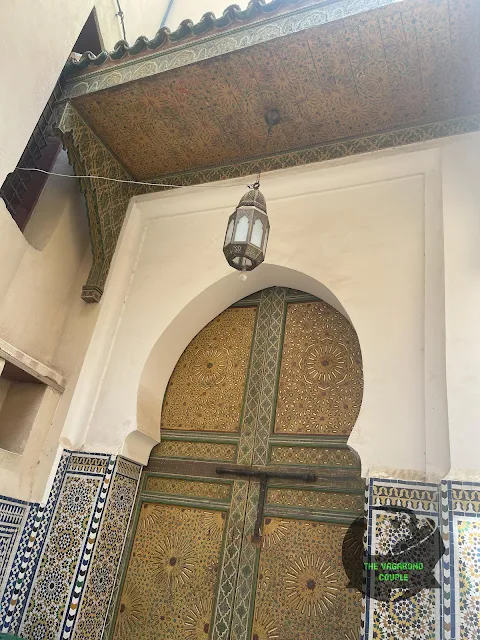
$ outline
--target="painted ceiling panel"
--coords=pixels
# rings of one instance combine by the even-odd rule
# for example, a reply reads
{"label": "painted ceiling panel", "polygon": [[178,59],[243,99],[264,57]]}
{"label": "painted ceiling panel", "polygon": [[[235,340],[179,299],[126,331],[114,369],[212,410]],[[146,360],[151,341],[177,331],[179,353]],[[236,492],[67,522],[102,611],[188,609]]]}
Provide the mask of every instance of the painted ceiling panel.
{"label": "painted ceiling panel", "polygon": [[327,24],[116,87],[76,98],[72,102],[85,120],[135,178],[147,179],[259,157],[264,154],[266,131],[264,112],[273,108],[279,109],[282,121],[273,131],[267,152],[272,153],[308,147],[328,142],[480,112],[480,4],[474,0],[406,0],[401,3]]}

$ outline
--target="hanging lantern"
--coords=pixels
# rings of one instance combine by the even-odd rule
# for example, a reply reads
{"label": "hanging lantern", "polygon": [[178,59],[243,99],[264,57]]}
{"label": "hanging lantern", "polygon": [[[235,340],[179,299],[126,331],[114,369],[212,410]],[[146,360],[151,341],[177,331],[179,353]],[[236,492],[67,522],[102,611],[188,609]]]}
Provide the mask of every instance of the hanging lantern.
{"label": "hanging lantern", "polygon": [[237,270],[244,272],[253,270],[264,261],[270,226],[266,209],[266,202],[256,183],[241,199],[236,209],[229,219],[223,248],[224,254],[229,264]]}
{"label": "hanging lantern", "polygon": [[[247,280],[246,272],[251,271],[264,262],[270,227],[267,215],[265,198],[259,190],[261,172],[259,171],[255,182],[241,199],[236,209],[229,219],[224,243],[223,252],[230,266],[242,272],[240,276],[240,280]],[[265,121],[268,127],[264,151],[264,156],[267,151],[269,139],[273,128],[280,122],[280,113],[274,109],[265,112]]]}

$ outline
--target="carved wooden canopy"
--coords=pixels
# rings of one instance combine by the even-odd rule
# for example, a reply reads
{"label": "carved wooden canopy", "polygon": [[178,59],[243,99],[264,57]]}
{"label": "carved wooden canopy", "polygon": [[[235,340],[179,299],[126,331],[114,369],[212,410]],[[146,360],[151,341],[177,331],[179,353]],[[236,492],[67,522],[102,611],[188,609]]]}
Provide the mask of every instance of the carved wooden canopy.
{"label": "carved wooden canopy", "polygon": [[[70,101],[60,126],[74,166],[88,173],[188,185],[331,158],[479,129],[480,117],[480,3],[469,0],[338,0],[334,2],[282,2],[283,12],[262,14],[248,24],[234,22],[232,29],[210,32],[175,46],[162,47],[151,53],[124,57],[70,76],[64,96]],[[129,197],[143,190],[127,185],[94,185],[83,182],[90,215],[95,264],[83,296],[87,300],[99,300]],[[267,158],[261,158],[265,137],[264,112],[275,107],[283,118],[273,131]]]}

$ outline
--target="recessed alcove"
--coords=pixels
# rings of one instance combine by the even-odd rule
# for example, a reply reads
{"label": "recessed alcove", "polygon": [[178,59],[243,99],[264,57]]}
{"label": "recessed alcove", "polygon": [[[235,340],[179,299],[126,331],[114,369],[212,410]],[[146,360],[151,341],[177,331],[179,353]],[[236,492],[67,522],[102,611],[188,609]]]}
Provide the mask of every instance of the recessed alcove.
{"label": "recessed alcove", "polygon": [[0,448],[18,454],[23,453],[45,393],[47,386],[39,380],[10,362],[0,359]]}

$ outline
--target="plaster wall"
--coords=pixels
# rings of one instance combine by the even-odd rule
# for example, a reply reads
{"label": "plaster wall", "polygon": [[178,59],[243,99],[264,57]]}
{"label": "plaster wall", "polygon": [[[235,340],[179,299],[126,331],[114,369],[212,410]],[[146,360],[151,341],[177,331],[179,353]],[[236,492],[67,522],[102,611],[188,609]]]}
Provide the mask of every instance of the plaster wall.
{"label": "plaster wall", "polygon": [[264,287],[276,285],[303,289],[328,301],[350,318],[359,336],[364,361],[365,391],[361,413],[349,442],[361,455],[364,475],[437,480],[450,470],[450,457],[445,378],[445,329],[443,255],[442,181],[456,180],[441,158],[459,144],[456,171],[472,159],[462,155],[461,148],[480,148],[478,134],[386,152],[269,173],[261,178],[272,227],[266,262],[241,283],[228,267],[221,251],[227,217],[245,190],[248,178],[139,197],[130,205],[103,300],[102,309],[64,427],[63,441],[73,448],[120,453],[145,464],[151,445],[160,439],[159,422],[163,394],[170,375],[183,349],[201,328],[234,301]]}
{"label": "plaster wall", "polygon": [[[2,37],[0,41],[0,85],[2,89],[0,96],[0,184],[2,184],[7,174],[13,171],[56,83],[64,65],[79,34],[93,6],[93,0],[75,0],[68,2],[61,0],[26,0],[0,2],[0,23],[2,27]],[[49,46],[44,46],[47,38]]]}
{"label": "plaster wall", "polygon": [[443,152],[443,192],[445,239],[446,348],[447,367],[448,411],[450,430],[452,479],[480,479],[479,443],[480,405],[480,342],[478,328],[478,320],[480,316],[480,255],[478,249],[480,233],[480,147],[476,136],[463,141],[455,140]]}
{"label": "plaster wall", "polygon": [[[98,305],[87,305],[80,298],[81,286],[85,282],[91,263],[87,218],[82,195],[75,180],[51,176],[48,180],[23,236],[0,201],[0,337],[15,347],[62,373],[68,382],[62,396],[52,390],[45,396],[22,453],[0,450],[0,493],[19,499],[40,501],[57,452],[60,433],[65,415],[99,310]],[[65,155],[62,151],[53,170],[62,173],[72,173]]]}

